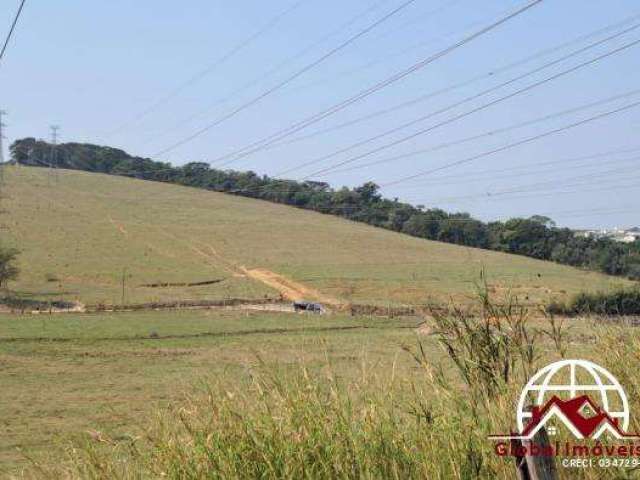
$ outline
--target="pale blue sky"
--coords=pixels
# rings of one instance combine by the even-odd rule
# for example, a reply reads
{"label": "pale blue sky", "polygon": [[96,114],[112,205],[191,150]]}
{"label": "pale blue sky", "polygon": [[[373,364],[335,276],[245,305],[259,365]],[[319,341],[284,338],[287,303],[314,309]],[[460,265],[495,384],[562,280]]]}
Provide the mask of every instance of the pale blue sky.
{"label": "pale blue sky", "polygon": [[[6,118],[8,141],[25,136],[47,137],[49,124],[61,125],[61,141],[93,142],[122,148],[133,154],[150,157],[260,94],[402,3],[398,0],[304,0],[294,8],[296,0],[244,1],[202,0],[179,2],[165,0],[57,1],[29,0],[0,69],[0,107],[10,113]],[[640,136],[640,107],[571,130],[415,180],[383,188],[385,195],[432,207],[467,211],[483,220],[546,213],[563,225],[613,227],[640,224],[637,200],[640,189]],[[253,142],[351,96],[451,44],[525,2],[503,0],[420,0],[282,89],[197,138],[158,158],[180,164],[190,161],[210,161]],[[640,4],[632,0],[546,0],[524,14],[401,81],[291,137],[319,131],[465,81],[639,14]],[[349,165],[355,166],[508,127],[640,88],[640,44],[519,96]],[[257,153],[228,166],[273,175],[452,104],[635,24],[631,22],[526,63],[408,107],[352,126]],[[490,136],[377,165],[316,177],[335,186],[354,185],[370,180],[381,184],[465,158],[640,100],[640,94]],[[639,28],[526,79],[378,141],[290,174],[295,179],[434,124],[640,38]],[[143,117],[142,113],[266,26],[271,19],[289,9],[269,30]],[[5,0],[0,3],[0,31],[4,36],[19,1]],[[580,160],[576,158],[613,150],[619,153]],[[268,76],[264,74],[286,61],[285,65]]]}

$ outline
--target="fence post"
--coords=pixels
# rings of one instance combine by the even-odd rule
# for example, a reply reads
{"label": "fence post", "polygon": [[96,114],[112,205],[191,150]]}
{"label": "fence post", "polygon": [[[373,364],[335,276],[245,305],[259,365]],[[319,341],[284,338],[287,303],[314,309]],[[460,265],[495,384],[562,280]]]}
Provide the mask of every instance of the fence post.
{"label": "fence post", "polygon": [[[518,480],[557,480],[558,478],[555,462],[553,456],[539,455],[536,456],[526,455],[523,457],[519,456],[515,456],[517,476]],[[532,440],[513,440],[516,446],[521,446],[530,452],[531,445],[536,444],[543,450],[550,445],[549,438],[544,427],[538,431]]]}

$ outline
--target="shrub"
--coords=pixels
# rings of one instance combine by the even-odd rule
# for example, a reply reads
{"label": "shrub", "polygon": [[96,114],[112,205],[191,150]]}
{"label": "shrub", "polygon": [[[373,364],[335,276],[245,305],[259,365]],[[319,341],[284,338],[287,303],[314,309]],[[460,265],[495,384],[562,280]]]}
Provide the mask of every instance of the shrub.
{"label": "shrub", "polygon": [[16,258],[19,252],[15,249],[11,248],[0,247],[0,287],[6,287],[6,283],[10,280],[15,280],[19,274],[19,270],[15,264]]}
{"label": "shrub", "polygon": [[45,276],[45,281],[48,282],[58,282],[59,280],[59,279],[55,274],[51,273],[46,273]]}
{"label": "shrub", "polygon": [[580,293],[576,295],[566,304],[555,302],[550,303],[547,308],[548,312],[572,316],[579,315],[603,315],[607,316],[616,315],[636,315],[640,314],[640,287],[637,286],[625,289],[621,288],[611,292],[584,293]]}

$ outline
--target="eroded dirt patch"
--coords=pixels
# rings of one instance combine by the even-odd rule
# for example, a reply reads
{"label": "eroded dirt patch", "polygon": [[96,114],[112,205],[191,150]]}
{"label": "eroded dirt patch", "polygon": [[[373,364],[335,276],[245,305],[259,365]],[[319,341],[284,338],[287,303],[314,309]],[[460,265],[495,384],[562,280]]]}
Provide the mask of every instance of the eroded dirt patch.
{"label": "eroded dirt patch", "polygon": [[259,268],[253,269],[248,269],[244,267],[239,267],[248,277],[261,282],[270,287],[280,292],[285,299],[293,301],[304,300],[316,300],[328,305],[338,307],[344,304],[336,299],[323,294],[317,290],[266,269]]}
{"label": "eroded dirt patch", "polygon": [[189,287],[210,285],[220,283],[226,279],[216,279],[212,280],[203,281],[195,282],[158,282],[138,285],[141,287],[155,288],[178,287]]}

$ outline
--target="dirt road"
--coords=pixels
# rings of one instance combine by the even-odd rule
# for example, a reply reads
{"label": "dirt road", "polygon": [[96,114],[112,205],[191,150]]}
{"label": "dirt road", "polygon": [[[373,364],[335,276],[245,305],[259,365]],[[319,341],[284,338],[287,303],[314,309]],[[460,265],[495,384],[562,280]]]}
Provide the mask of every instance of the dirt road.
{"label": "dirt road", "polygon": [[281,275],[266,269],[259,268],[253,269],[248,269],[244,267],[239,267],[248,277],[261,282],[279,291],[283,297],[291,301],[302,300],[315,300],[331,306],[337,307],[342,305],[341,302],[303,284],[296,282]]}

